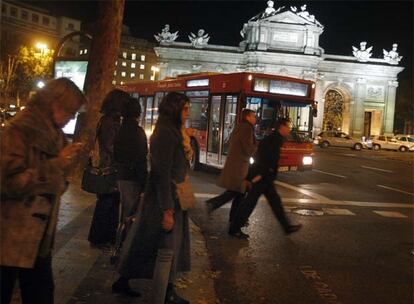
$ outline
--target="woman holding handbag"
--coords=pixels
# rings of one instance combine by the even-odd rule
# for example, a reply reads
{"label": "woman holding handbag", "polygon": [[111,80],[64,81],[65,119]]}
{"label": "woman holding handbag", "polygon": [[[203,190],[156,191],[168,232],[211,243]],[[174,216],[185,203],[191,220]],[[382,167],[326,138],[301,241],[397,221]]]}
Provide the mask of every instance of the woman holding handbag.
{"label": "woman holding handbag", "polygon": [[121,293],[135,297],[137,293],[131,290],[128,284],[128,279],[143,278],[152,279],[158,250],[164,248],[172,251],[173,257],[169,277],[165,303],[172,304],[180,303],[184,304],[189,302],[179,297],[175,292],[173,286],[177,272],[190,271],[190,244],[188,214],[185,210],[195,202],[194,197],[191,192],[187,174],[191,153],[187,136],[183,135],[182,128],[185,121],[189,116],[189,100],[187,96],[181,93],[171,92],[165,96],[159,106],[159,117],[153,134],[150,140],[150,152],[151,168],[143,202],[138,211],[136,220],[130,230],[124,243],[118,270],[121,276],[112,286],[113,292]]}

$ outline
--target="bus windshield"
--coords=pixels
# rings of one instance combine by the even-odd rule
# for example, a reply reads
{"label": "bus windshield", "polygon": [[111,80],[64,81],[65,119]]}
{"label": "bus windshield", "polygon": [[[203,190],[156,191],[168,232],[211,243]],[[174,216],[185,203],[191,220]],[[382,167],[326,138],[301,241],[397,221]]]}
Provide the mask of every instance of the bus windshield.
{"label": "bus windshield", "polygon": [[309,104],[302,103],[273,98],[251,97],[246,97],[246,108],[256,111],[257,121],[255,128],[255,134],[259,140],[270,133],[273,129],[274,125],[278,118],[285,117],[290,118],[292,126],[292,133],[288,140],[292,141],[301,142],[308,141],[312,126],[311,121],[312,123],[311,109]]}

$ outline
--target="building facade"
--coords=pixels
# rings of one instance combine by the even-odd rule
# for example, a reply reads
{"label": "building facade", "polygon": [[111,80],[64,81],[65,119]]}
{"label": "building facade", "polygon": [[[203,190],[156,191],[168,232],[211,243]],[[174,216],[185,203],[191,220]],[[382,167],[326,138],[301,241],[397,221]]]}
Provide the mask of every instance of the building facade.
{"label": "building facade", "polygon": [[119,50],[118,60],[116,62],[116,69],[114,73],[114,78],[112,83],[115,85],[121,85],[139,81],[155,80],[159,76],[158,71],[158,59],[154,51],[156,44],[143,39],[136,38],[131,35],[128,27],[123,26],[123,28]]}
{"label": "building facade", "polygon": [[393,133],[395,101],[398,84],[398,74],[404,69],[398,65],[402,57],[398,55],[396,43],[389,51],[383,50],[384,58],[372,58],[372,46],[367,48],[367,42],[361,42],[359,48],[353,46],[353,56],[344,56],[325,54],[324,49],[319,46],[319,38],[325,28],[307,10],[306,4],[301,7],[286,7],[274,8],[274,1],[268,1],[266,10],[250,19],[241,29],[242,42],[236,47],[213,45],[208,44],[209,36],[203,30],[191,35],[189,43],[175,41],[178,33],[171,33],[168,24],[156,37],[160,44],[155,49],[160,61],[160,78],[171,77],[181,74],[200,72],[219,72],[228,73],[245,71],[258,72],[313,80],[316,84],[316,101],[318,105],[318,115],[314,120],[314,134],[326,129],[338,129],[357,137]]}
{"label": "building facade", "polygon": [[[21,46],[35,47],[39,42],[51,49],[55,49],[59,41],[68,34],[75,31],[80,31],[81,27],[81,21],[72,18],[61,16],[54,16],[49,11],[18,1],[3,1],[1,3],[1,57],[5,58],[9,55],[15,55]],[[79,41],[77,37],[65,44],[64,55],[73,56],[79,52]]]}

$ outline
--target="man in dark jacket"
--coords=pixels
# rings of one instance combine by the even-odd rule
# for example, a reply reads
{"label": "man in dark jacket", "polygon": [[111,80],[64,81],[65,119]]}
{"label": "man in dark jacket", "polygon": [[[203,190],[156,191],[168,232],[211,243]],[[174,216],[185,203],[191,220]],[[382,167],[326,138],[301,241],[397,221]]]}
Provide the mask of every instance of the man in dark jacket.
{"label": "man in dark jacket", "polygon": [[230,234],[236,237],[243,238],[248,238],[249,236],[241,231],[241,229],[248,219],[256,206],[259,197],[263,194],[266,198],[271,207],[274,214],[282,226],[286,234],[289,234],[298,231],[302,225],[292,225],[287,218],[281,203],[281,199],[276,190],[274,185],[274,181],[277,177],[278,165],[282,145],[285,137],[289,135],[290,131],[290,122],[287,118],[282,118],[277,121],[274,131],[260,142],[257,152],[255,156],[255,160],[249,174],[249,178],[253,185],[244,201],[240,205],[230,227]]}
{"label": "man in dark jacket", "polygon": [[222,194],[207,201],[208,212],[210,213],[219,208],[231,200],[233,200],[230,212],[230,223],[240,202],[243,198],[244,192],[243,185],[247,177],[249,166],[249,160],[254,154],[257,148],[257,146],[253,128],[256,123],[256,115],[254,111],[249,109],[243,109],[242,114],[242,121],[236,126],[231,135],[229,141],[230,143],[228,156],[224,167],[219,178],[218,185],[226,189]]}

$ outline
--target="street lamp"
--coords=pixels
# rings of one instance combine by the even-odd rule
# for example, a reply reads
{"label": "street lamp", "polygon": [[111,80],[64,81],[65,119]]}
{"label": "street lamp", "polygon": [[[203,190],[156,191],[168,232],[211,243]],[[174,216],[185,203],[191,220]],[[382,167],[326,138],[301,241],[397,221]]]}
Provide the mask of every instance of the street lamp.
{"label": "street lamp", "polygon": [[43,55],[48,52],[48,47],[46,43],[39,42],[37,43],[36,44],[36,48],[39,49],[41,54]]}
{"label": "street lamp", "polygon": [[160,68],[156,66],[152,66],[151,69],[152,72],[153,70],[153,74],[151,78],[152,78],[151,80],[155,81],[155,77],[156,73],[160,71]]}
{"label": "street lamp", "polygon": [[45,85],[46,84],[42,81],[38,81],[37,83],[37,87],[40,89],[44,87]]}

